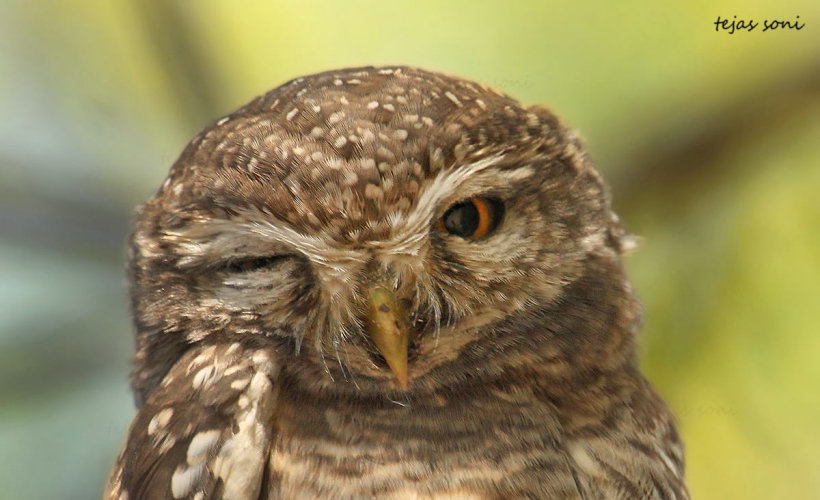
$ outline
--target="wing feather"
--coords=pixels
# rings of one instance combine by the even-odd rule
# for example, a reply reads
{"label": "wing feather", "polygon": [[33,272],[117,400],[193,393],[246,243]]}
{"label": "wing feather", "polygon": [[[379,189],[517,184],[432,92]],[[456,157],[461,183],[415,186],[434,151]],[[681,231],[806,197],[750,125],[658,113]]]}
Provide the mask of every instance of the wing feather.
{"label": "wing feather", "polygon": [[172,368],[140,409],[130,428],[127,440],[111,474],[104,498],[111,500],[160,499],[190,499],[202,500],[211,498],[238,499],[258,498],[272,437],[272,417],[276,395],[275,383],[278,367],[266,350],[246,347],[238,343],[197,346],[184,355]]}

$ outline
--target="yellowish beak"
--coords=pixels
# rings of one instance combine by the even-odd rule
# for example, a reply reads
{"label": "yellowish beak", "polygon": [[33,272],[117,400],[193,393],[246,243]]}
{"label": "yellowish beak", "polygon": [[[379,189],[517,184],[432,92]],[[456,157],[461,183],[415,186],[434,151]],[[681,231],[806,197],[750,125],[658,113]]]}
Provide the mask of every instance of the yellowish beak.
{"label": "yellowish beak", "polygon": [[389,289],[381,285],[376,285],[368,291],[367,329],[371,339],[386,361],[402,389],[406,389],[408,385],[408,374],[407,363],[409,334],[406,320],[407,316],[399,305],[394,293]]}

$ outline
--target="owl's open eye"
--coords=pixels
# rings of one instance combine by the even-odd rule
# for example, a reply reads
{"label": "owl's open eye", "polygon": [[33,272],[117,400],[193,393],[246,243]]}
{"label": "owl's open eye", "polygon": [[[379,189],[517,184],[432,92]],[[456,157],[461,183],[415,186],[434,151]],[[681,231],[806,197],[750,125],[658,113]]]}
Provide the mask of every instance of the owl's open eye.
{"label": "owl's open eye", "polygon": [[491,234],[499,225],[503,215],[504,207],[499,199],[483,197],[473,197],[467,200],[452,205],[436,223],[437,230],[470,240],[478,240]]}
{"label": "owl's open eye", "polygon": [[242,273],[260,270],[274,267],[287,259],[293,257],[290,255],[271,255],[273,256],[247,257],[232,260],[223,264],[222,269],[231,273]]}

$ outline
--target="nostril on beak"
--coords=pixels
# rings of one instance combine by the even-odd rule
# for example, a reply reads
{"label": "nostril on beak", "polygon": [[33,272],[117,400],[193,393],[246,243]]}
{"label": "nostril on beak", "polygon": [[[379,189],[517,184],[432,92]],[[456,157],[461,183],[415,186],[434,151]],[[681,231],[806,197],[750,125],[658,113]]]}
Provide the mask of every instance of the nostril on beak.
{"label": "nostril on beak", "polygon": [[394,292],[388,287],[381,285],[374,285],[367,291],[368,305],[367,321],[369,334],[371,339],[393,372],[400,387],[406,389],[408,385],[408,371],[407,366],[409,333],[407,313],[395,296]]}

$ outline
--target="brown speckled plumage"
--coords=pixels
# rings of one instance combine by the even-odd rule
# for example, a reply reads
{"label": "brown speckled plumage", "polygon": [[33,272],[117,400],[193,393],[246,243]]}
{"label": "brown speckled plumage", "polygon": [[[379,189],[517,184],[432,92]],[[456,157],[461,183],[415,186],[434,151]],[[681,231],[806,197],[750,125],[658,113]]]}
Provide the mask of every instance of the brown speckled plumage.
{"label": "brown speckled plumage", "polygon": [[[348,69],[301,78],[279,87],[205,129],[186,148],[158,193],[141,208],[132,238],[129,259],[137,343],[133,384],[140,408],[107,487],[106,499],[179,498],[688,498],[683,479],[683,452],[670,412],[638,371],[633,340],[640,321],[639,309],[619,259],[630,242],[611,208],[605,186],[574,136],[546,108],[522,106],[513,99],[476,83],[408,67]],[[366,333],[367,292],[374,283],[385,284],[406,310],[410,334],[406,390],[395,378]],[[490,197],[503,203],[503,218],[490,235],[473,241],[441,230],[436,224],[450,207],[472,197]]]}

